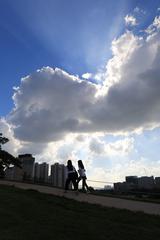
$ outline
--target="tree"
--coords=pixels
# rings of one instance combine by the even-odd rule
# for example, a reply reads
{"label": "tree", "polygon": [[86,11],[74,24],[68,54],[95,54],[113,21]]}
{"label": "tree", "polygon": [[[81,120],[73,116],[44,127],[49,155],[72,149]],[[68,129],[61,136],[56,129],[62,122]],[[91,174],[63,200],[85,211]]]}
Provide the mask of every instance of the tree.
{"label": "tree", "polygon": [[0,178],[3,178],[5,174],[4,175],[6,168],[9,168],[11,166],[16,166],[20,168],[22,168],[21,165],[21,163],[19,159],[14,157],[14,156],[9,153],[6,151],[2,150],[2,145],[8,142],[9,140],[8,138],[4,137],[3,136],[1,132],[0,135]]}

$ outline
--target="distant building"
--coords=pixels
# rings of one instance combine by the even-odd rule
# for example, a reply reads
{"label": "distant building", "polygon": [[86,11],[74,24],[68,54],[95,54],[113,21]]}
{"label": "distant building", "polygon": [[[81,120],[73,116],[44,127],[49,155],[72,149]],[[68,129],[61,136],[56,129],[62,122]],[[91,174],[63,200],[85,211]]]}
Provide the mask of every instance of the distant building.
{"label": "distant building", "polygon": [[7,168],[5,171],[5,179],[10,180],[14,180],[14,167],[9,167],[11,168]]}
{"label": "distant building", "polygon": [[58,186],[58,167],[59,163],[54,163],[56,164],[51,165],[51,184],[54,186]]}
{"label": "distant building", "polygon": [[48,178],[49,164],[48,164],[44,162],[45,163],[41,163],[40,166],[40,182],[42,182],[47,183],[48,182]]}
{"label": "distant building", "polygon": [[26,180],[33,180],[34,178],[34,166],[35,158],[31,155],[33,154],[22,154],[24,155],[20,155],[17,157],[21,160],[22,164],[22,169],[24,170],[24,174],[23,179]]}
{"label": "distant building", "polygon": [[34,170],[34,178],[35,182],[48,183],[48,179],[49,179],[48,175],[49,169],[49,164],[48,164],[44,162],[45,163],[38,164],[40,163],[35,163]]}
{"label": "distant building", "polygon": [[35,163],[34,170],[34,178],[35,182],[39,182],[40,180],[40,164],[39,163]]}
{"label": "distant building", "polygon": [[65,166],[63,164],[59,164],[58,169],[58,187],[64,187],[66,178],[65,175]]}
{"label": "distant building", "polygon": [[52,165],[51,166],[51,177],[50,175],[51,184],[54,186],[63,188],[65,184],[66,176],[65,165],[63,164],[56,163]]}
{"label": "distant building", "polygon": [[136,176],[126,176],[125,178],[127,183],[131,183],[137,185],[138,183],[138,177]]}
{"label": "distant building", "polygon": [[142,189],[149,190],[154,189],[155,185],[154,181],[154,177],[153,176],[149,177],[147,176],[142,176],[144,177],[139,177],[138,180],[138,189]]}
{"label": "distant building", "polygon": [[105,185],[104,188],[104,190],[110,190],[114,188],[110,185]]}
{"label": "distant building", "polygon": [[135,189],[135,185],[133,183],[127,182],[117,182],[119,183],[114,183],[114,188],[115,192],[125,192],[130,191],[134,189]]}
{"label": "distant building", "polygon": [[155,177],[155,187],[156,189],[160,189],[160,177]]}
{"label": "distant building", "polygon": [[5,170],[5,179],[9,180],[22,181],[23,179],[24,173],[23,169],[22,169],[18,167],[14,166],[14,167],[9,168]]}
{"label": "distant building", "polygon": [[13,171],[14,171],[13,176],[14,180],[17,181],[22,181],[23,179],[24,173],[23,169],[22,169],[18,167],[14,166]]}
{"label": "distant building", "polygon": [[[117,192],[125,192],[135,190],[153,190],[155,187],[155,181],[153,176],[150,177],[146,176],[141,177],[133,176],[126,176],[126,180],[127,181],[123,182],[114,183],[114,190]],[[160,178],[157,178],[156,183],[157,181],[157,186],[160,186]]]}

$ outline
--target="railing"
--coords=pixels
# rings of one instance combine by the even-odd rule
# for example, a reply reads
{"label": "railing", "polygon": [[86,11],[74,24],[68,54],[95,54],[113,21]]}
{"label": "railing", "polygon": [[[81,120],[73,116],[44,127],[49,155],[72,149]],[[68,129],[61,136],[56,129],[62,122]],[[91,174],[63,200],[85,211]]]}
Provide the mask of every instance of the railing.
{"label": "railing", "polygon": [[92,186],[93,188],[98,189],[109,189],[113,188],[114,183],[113,182],[103,181],[97,180],[87,179],[87,184]]}
{"label": "railing", "polygon": [[94,182],[108,184],[115,184],[112,182],[108,182],[96,180],[92,180],[88,179],[87,182]]}

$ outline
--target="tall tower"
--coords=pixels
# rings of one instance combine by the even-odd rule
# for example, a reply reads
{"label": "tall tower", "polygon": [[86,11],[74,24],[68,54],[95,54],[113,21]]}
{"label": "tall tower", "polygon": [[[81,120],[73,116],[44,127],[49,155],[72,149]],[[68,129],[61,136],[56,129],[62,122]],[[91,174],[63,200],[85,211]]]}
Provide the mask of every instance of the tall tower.
{"label": "tall tower", "polygon": [[18,157],[21,161],[22,163],[22,167],[24,171],[24,180],[28,180],[30,181],[34,179],[34,166],[35,158],[31,155],[33,154],[21,154],[23,155],[19,155]]}
{"label": "tall tower", "polygon": [[58,186],[58,167],[59,163],[54,163],[56,164],[51,165],[51,182],[53,185],[54,186]]}
{"label": "tall tower", "polygon": [[64,188],[66,177],[65,165],[63,164],[56,163],[52,165],[51,166],[51,182],[53,186],[57,187]]}
{"label": "tall tower", "polygon": [[34,172],[34,178],[35,182],[39,182],[40,180],[40,164],[39,163],[35,163]]}
{"label": "tall tower", "polygon": [[48,177],[49,163],[48,165],[45,161],[44,163],[41,163],[40,166],[40,181],[46,183],[48,182]]}

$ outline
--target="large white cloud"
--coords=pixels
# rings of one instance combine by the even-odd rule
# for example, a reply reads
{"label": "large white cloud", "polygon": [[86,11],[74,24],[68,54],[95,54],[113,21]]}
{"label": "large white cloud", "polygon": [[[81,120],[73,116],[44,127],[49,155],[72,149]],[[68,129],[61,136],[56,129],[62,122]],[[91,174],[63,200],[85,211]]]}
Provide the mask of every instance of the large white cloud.
{"label": "large white cloud", "polygon": [[114,41],[112,47],[114,55],[112,59],[108,63],[106,67],[106,79],[103,88],[100,90],[103,94],[99,101],[99,108],[95,108],[93,116],[95,120],[102,127],[103,125],[106,130],[111,132],[122,131],[134,131],[139,128],[151,128],[159,126],[160,117],[159,113],[160,101],[160,97],[159,93],[160,89],[160,60],[159,62],[160,54],[160,44],[159,40],[160,36],[158,28],[156,34],[147,36],[146,38],[135,36],[131,32],[127,32],[118,39]]}
{"label": "large white cloud", "polygon": [[[88,179],[113,182],[122,180],[127,175],[159,175],[159,170],[160,162],[153,161],[139,156],[134,158],[132,155],[135,150],[134,145],[135,141],[133,136],[129,136],[130,133],[142,131],[145,129],[152,129],[160,126],[160,31],[160,17],[156,17],[153,22],[141,35],[134,35],[131,31],[127,31],[118,38],[113,40],[111,48],[112,50],[112,58],[106,63],[106,67],[104,71],[100,70],[96,75],[92,74],[86,74],[85,78],[96,78],[97,85],[86,80],[82,80],[75,76],[69,74],[62,70],[57,68],[45,67],[23,78],[19,87],[15,88],[13,99],[15,106],[11,113],[4,119],[0,119],[0,128],[4,135],[10,139],[10,142],[4,145],[4,149],[10,152],[16,156],[21,153],[31,153],[36,157],[36,161],[44,161],[52,163],[57,162],[66,163],[67,159],[72,159],[75,166],[77,167],[77,159],[83,159],[88,175]],[[124,139],[108,142],[104,136],[109,133],[116,135],[121,134],[126,135]],[[91,185],[96,183],[89,182]]]}
{"label": "large white cloud", "polygon": [[127,137],[120,140],[117,140],[113,142],[106,142],[105,140],[101,140],[100,137],[91,137],[90,139],[89,146],[91,153],[89,154],[102,155],[107,157],[116,156],[124,156],[129,154],[134,148],[134,139],[133,137],[129,138]]}
{"label": "large white cloud", "polygon": [[72,132],[87,131],[86,125],[87,127],[89,121],[86,117],[85,114],[94,102],[94,96],[96,92],[96,86],[85,81],[82,81],[76,77],[68,74],[60,69],[54,69],[49,67],[45,67],[22,79],[20,87],[16,89],[13,98],[15,104],[15,108],[10,115],[9,119],[15,127],[14,131],[17,138],[25,141],[36,142],[47,142],[57,140],[64,137],[65,134]]}
{"label": "large white cloud", "polygon": [[[86,154],[106,154],[111,155],[129,152],[133,147],[133,142],[132,138],[111,144],[107,144],[103,142],[97,137],[84,137],[84,133],[88,134],[109,133],[113,134],[134,132],[140,129],[142,130],[159,126],[160,118],[160,45],[159,40],[160,36],[159,29],[159,19],[157,16],[149,29],[154,27],[154,31],[147,31],[147,34],[143,36],[137,36],[128,31],[112,42],[112,58],[107,62],[105,71],[101,75],[103,78],[103,85],[94,84],[85,80],[81,80],[77,77],[73,76],[58,68],[45,67],[28,76],[23,78],[19,87],[15,88],[15,92],[13,99],[15,107],[6,119],[11,125],[5,121],[6,126],[12,131],[12,140],[14,130],[14,136],[22,142],[16,142],[15,149],[16,153],[18,148],[20,152],[31,152],[43,160],[53,157],[59,161],[72,157],[77,158],[81,148]],[[72,132],[76,137],[72,138],[70,146],[68,145],[69,139],[64,140],[66,135],[71,136]],[[79,144],[75,144],[77,136]],[[82,136],[75,135],[82,133]]]}
{"label": "large white cloud", "polygon": [[[157,26],[157,32],[144,38],[136,36],[131,32],[127,32],[112,42],[113,56],[106,65],[105,81],[100,91],[95,84],[82,80],[59,69],[54,69],[49,67],[45,67],[26,77],[21,80],[21,84],[15,91],[13,99],[15,103],[15,107],[9,117],[11,123],[15,125],[14,133],[17,138],[24,141],[37,142],[47,142],[62,139],[67,133],[88,132],[111,132],[109,133],[133,131],[139,128],[146,128],[158,126],[160,118],[160,97],[159,93],[160,89],[160,81],[159,77],[160,73],[160,46],[159,39],[160,35]],[[99,91],[98,97],[96,96]]]}
{"label": "large white cloud", "polygon": [[11,125],[7,123],[6,119],[4,118],[0,118],[0,133],[2,133],[5,138],[6,136],[9,140],[10,141],[3,145],[2,144],[2,148],[7,151],[8,151],[15,156],[17,156],[19,148],[21,147],[20,141],[19,141],[15,139],[13,130]]}

